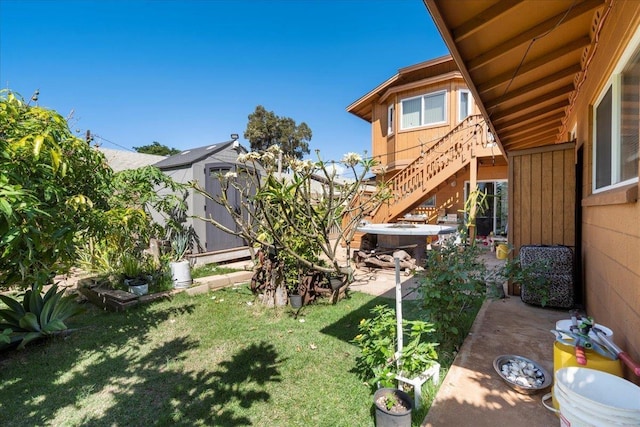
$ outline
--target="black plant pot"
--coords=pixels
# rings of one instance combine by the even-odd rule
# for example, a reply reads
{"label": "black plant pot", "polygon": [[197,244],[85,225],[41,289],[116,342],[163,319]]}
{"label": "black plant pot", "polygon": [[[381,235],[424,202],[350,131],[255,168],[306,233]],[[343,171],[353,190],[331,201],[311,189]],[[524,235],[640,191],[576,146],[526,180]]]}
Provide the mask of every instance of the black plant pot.
{"label": "black plant pot", "polygon": [[[411,427],[411,419],[413,404],[410,396],[405,392],[401,390],[393,388],[379,388],[374,394],[375,417],[376,427]],[[391,394],[397,401],[402,403],[403,408],[395,407],[388,410],[385,403],[386,399]]]}
{"label": "black plant pot", "polygon": [[291,307],[296,309],[301,308],[303,304],[301,295],[293,294],[289,296],[289,300]]}
{"label": "black plant pot", "polygon": [[340,289],[344,284],[344,280],[346,280],[342,277],[332,277],[329,279],[331,288],[333,291]]}

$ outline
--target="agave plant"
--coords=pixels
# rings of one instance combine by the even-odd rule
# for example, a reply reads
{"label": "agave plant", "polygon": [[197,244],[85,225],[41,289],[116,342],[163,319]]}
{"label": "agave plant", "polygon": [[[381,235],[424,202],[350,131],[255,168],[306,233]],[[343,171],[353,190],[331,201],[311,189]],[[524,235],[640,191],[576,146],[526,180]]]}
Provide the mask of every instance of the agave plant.
{"label": "agave plant", "polygon": [[[82,308],[76,304],[71,296],[64,296],[64,290],[58,291],[57,285],[53,285],[43,296],[36,290],[30,289],[25,292],[22,303],[5,295],[0,295],[0,299],[8,308],[0,310],[0,330],[4,330],[3,335],[9,336],[11,342],[20,342],[17,348],[22,349],[30,342],[41,337],[51,336],[55,334],[68,329],[64,321],[82,312]],[[7,328],[12,331],[7,334]]]}

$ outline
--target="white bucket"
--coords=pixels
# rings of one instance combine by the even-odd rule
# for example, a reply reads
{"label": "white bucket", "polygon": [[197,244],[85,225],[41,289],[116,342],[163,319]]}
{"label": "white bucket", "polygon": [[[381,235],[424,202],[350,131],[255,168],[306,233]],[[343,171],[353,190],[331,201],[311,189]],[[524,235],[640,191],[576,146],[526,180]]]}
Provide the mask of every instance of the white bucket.
{"label": "white bucket", "polygon": [[171,262],[170,265],[171,272],[174,288],[182,289],[183,288],[188,288],[193,282],[191,277],[190,264],[188,260],[176,262]]}
{"label": "white bucket", "polygon": [[608,427],[635,426],[640,427],[640,387],[624,379],[606,372],[580,367],[569,367],[557,370],[555,375],[554,396],[559,406],[561,426],[582,427]]}

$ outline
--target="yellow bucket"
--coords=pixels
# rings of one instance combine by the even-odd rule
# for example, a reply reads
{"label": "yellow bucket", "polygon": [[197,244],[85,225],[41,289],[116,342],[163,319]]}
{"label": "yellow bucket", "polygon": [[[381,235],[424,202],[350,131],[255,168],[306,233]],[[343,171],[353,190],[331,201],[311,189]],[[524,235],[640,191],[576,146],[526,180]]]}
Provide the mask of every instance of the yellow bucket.
{"label": "yellow bucket", "polygon": [[504,244],[498,244],[496,250],[496,255],[497,259],[503,260],[507,258],[508,254],[508,245]]}
{"label": "yellow bucket", "polygon": [[[580,367],[592,369],[609,373],[619,377],[623,377],[622,365],[619,359],[613,360],[603,356],[591,350],[585,350],[587,365],[582,365],[578,364],[575,355],[575,347],[555,341],[554,346],[554,380],[556,371],[562,368],[571,367]],[[553,405],[557,410],[559,406],[552,391]]]}

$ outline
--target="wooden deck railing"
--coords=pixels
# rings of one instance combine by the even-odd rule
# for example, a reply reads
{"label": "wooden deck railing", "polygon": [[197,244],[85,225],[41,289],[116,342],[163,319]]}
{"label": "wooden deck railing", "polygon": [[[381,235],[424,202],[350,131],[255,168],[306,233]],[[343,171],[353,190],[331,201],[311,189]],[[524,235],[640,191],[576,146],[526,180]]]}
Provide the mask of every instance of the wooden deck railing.
{"label": "wooden deck railing", "polygon": [[[427,194],[435,189],[458,171],[467,166],[472,158],[484,154],[487,150],[487,132],[484,120],[481,115],[474,115],[466,118],[446,135],[429,147],[426,151],[397,173],[390,179],[389,186],[392,197],[375,212],[368,220],[373,223],[379,223],[392,222],[404,213],[419,204]],[[367,196],[362,194],[360,198]]]}

